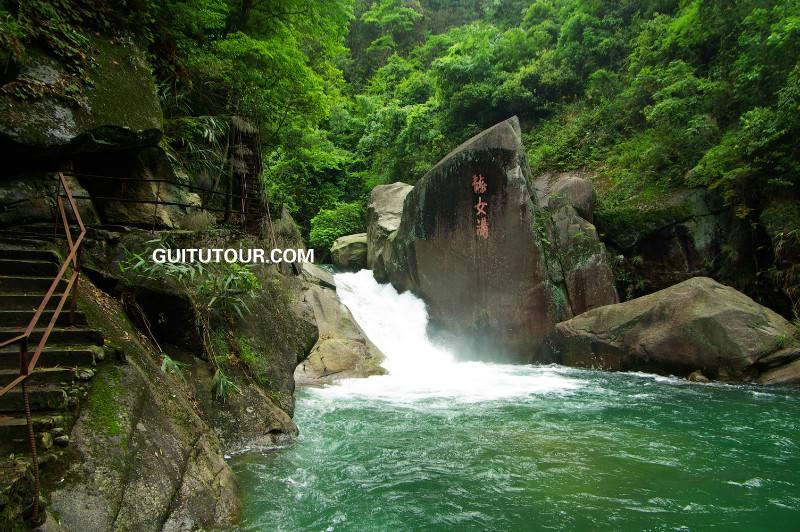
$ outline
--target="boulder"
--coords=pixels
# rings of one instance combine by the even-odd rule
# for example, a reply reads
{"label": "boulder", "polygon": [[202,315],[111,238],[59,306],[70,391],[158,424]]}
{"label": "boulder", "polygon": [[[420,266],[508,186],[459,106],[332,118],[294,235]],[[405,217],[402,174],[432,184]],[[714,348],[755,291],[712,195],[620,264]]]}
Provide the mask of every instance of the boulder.
{"label": "boulder", "polygon": [[541,205],[547,207],[552,200],[563,199],[577,211],[578,215],[592,223],[596,197],[590,175],[579,172],[549,172],[541,175],[535,179],[534,184],[538,201]]}
{"label": "boulder", "polygon": [[377,186],[371,191],[367,212],[367,267],[373,270],[374,275],[379,282],[387,282],[387,277],[384,264],[384,248],[386,241],[391,233],[398,229],[401,219],[404,201],[413,186],[400,182]]}
{"label": "boulder", "polygon": [[369,340],[353,318],[349,310],[338,300],[335,291],[316,285],[307,285],[305,298],[312,304],[319,334],[319,339],[306,360],[297,366],[294,374],[296,383],[306,385],[316,385],[329,384],[336,380],[345,378],[364,377],[386,373],[380,364],[384,356]]}
{"label": "boulder", "polygon": [[732,288],[721,284],[709,278],[697,277],[660,291],[626,302],[594,309],[557,325],[545,350],[552,356],[540,358],[572,366],[617,370],[647,371],[685,376],[697,371],[710,378],[722,380],[750,380],[759,374],[758,362],[782,349],[793,331],[792,325],[781,316]]}
{"label": "boulder", "polygon": [[[4,85],[4,90],[0,95],[0,141],[13,145],[15,155],[21,157],[39,157],[44,153],[57,154],[67,152],[105,151],[157,144],[162,134],[162,115],[151,70],[144,53],[134,45],[116,43],[105,37],[95,36],[88,45],[94,61],[87,73],[89,80],[76,97],[59,97],[70,83],[70,74],[63,63],[45,52],[31,47],[20,65],[17,78]],[[26,83],[33,84],[41,95],[20,100],[15,94],[15,86]]]}
{"label": "boulder", "polygon": [[407,195],[399,228],[388,237],[385,264],[389,280],[400,291],[410,289],[427,302],[432,331],[459,342],[459,351],[465,357],[529,361],[554,324],[570,316],[560,265],[550,244],[553,240],[549,217],[534,201],[530,172],[522,143],[518,119],[513,117],[471,138],[449,154],[427,173]]}
{"label": "boulder", "polygon": [[332,263],[341,271],[357,271],[367,267],[367,233],[359,233],[338,238],[331,248]]}
{"label": "boulder", "polygon": [[704,383],[709,383],[710,381],[700,370],[690,373],[687,379],[691,382]]}
{"label": "boulder", "polygon": [[579,314],[596,307],[619,302],[615,286],[614,274],[608,260],[605,246],[600,240],[592,221],[595,196],[592,183],[588,180],[573,174],[561,173],[559,174],[546,174],[536,179],[537,201],[552,217],[556,239],[554,248],[563,271],[569,303],[573,314]]}

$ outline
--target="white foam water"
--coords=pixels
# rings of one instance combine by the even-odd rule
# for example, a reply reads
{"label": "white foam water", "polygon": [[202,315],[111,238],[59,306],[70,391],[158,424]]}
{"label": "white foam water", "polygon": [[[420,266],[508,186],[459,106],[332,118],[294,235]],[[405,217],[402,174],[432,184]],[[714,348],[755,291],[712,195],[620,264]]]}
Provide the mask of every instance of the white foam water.
{"label": "white foam water", "polygon": [[339,298],[349,309],[357,322],[369,338],[385,355],[383,366],[387,371],[386,375],[357,379],[347,379],[321,389],[317,393],[329,397],[360,397],[402,403],[412,403],[432,399],[444,399],[462,402],[476,402],[526,397],[546,393],[566,393],[583,385],[581,380],[565,376],[560,368],[549,366],[513,365],[476,362],[459,362],[450,350],[432,343],[427,334],[428,315],[424,302],[409,292],[400,294],[389,284],[381,285],[376,282],[370,270],[363,270],[357,273],[336,274],[335,279]]}

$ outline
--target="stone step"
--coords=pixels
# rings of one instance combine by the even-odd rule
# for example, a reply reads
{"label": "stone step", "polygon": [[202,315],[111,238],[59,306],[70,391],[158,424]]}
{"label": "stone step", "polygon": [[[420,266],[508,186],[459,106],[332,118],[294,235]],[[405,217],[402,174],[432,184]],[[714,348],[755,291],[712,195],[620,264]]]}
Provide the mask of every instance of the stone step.
{"label": "stone step", "polygon": [[[46,366],[49,367],[60,366],[68,368],[81,367],[90,367],[103,357],[103,353],[102,348],[98,346],[78,346],[74,347],[53,345],[49,341],[48,344],[43,350],[36,365],[42,367]],[[3,348],[0,352],[0,369],[19,369],[19,347],[15,345]]]}
{"label": "stone step", "polygon": [[[30,449],[28,436],[27,423],[22,412],[0,415],[0,445],[5,452],[13,452],[21,454],[30,454]],[[66,419],[60,412],[41,412],[31,416],[34,432],[36,436],[38,450],[42,451],[41,444],[41,433],[49,432],[53,435],[59,435],[65,433]]]}
{"label": "stone step", "polygon": [[60,221],[55,227],[53,223],[38,223],[19,225],[4,228],[0,230],[1,233],[11,234],[19,232],[23,232],[48,236],[52,236],[55,231],[63,232],[63,227]]}
{"label": "stone step", "polygon": [[4,258],[0,260],[0,275],[19,276],[28,276],[53,277],[59,272],[59,266],[56,262],[43,260],[24,260],[16,258]]}
{"label": "stone step", "polygon": [[[0,310],[0,327],[7,326],[23,327],[27,326],[36,311],[30,310]],[[76,325],[86,325],[86,316],[80,311],[74,312],[74,323],[70,323],[70,312],[68,308],[63,308],[58,318],[56,324],[61,326]],[[49,324],[54,314],[54,310],[45,310],[39,318],[38,324],[42,326]],[[2,302],[0,299],[0,309],[2,309]]]}
{"label": "stone step", "polygon": [[[20,230],[4,230],[0,232],[1,243],[13,243],[30,245],[35,246],[41,246],[45,244],[54,242],[54,236],[52,231],[48,234],[41,232],[35,232]],[[61,233],[55,233],[55,239],[62,240],[65,236],[62,229]]]}
{"label": "stone step", "polygon": [[[0,293],[0,309],[11,310],[35,311],[45,296],[45,292],[40,293],[25,293],[21,294],[15,293]],[[60,298],[62,297],[63,293],[59,292],[53,295],[48,303],[47,309],[54,309],[57,305]]]}
{"label": "stone step", "polygon": [[2,254],[4,259],[23,260],[50,261],[57,264],[61,264],[61,259],[57,253],[50,249],[32,249],[24,246],[8,245],[0,244],[0,254]]}
{"label": "stone step", "polygon": [[[68,384],[75,380],[75,368],[65,367],[36,367],[28,378],[29,385],[34,385],[57,384],[61,383]],[[4,384],[10,382],[19,375],[19,368],[12,369],[0,369],[0,383]]]}
{"label": "stone step", "polygon": [[[28,386],[30,406],[32,411],[57,410],[65,408],[67,399],[65,394],[59,386],[52,384],[46,384],[44,385],[32,385]],[[11,413],[23,412],[24,405],[22,390],[22,386],[19,385],[9,391],[0,398],[0,412]]]}
{"label": "stone step", "polygon": [[[0,292],[9,293],[43,293],[48,290],[53,281],[53,276],[46,277],[34,276],[20,276],[0,275]],[[67,284],[67,280],[63,279],[59,281],[57,290],[63,293]]]}
{"label": "stone step", "polygon": [[[55,327],[48,338],[48,344],[71,345],[103,345],[103,339],[102,334],[97,330],[85,327],[74,326],[76,327]],[[16,336],[23,332],[19,327],[0,327],[0,343]],[[40,327],[34,329],[29,340],[29,347],[35,346],[41,338],[44,328]]]}

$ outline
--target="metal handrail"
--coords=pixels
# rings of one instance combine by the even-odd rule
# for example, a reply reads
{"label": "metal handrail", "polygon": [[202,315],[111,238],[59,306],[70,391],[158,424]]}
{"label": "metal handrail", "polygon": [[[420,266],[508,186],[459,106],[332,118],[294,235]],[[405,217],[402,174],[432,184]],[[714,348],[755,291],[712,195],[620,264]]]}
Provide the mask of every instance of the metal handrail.
{"label": "metal handrail", "polygon": [[[246,226],[247,201],[260,199],[248,195],[245,189],[243,195],[230,192],[225,192],[161,178],[121,177],[67,171],[62,173],[79,178],[87,178],[91,180],[104,180],[119,183],[133,182],[140,183],[154,183],[158,185],[157,199],[137,199],[125,197],[93,195],[74,195],[74,199],[114,203],[154,205],[153,218],[153,227],[156,227],[157,211],[158,206],[173,206],[185,208],[197,209],[208,212],[223,213],[227,216],[231,211],[227,205],[223,208],[213,207],[207,204],[199,205],[181,202],[162,200],[161,195],[161,183],[191,191],[202,193],[204,204],[207,200],[212,200],[216,197],[222,197],[226,202],[230,199],[241,200],[241,207],[237,213],[241,216],[242,227]],[[262,202],[267,203],[264,198],[260,198]]]}
{"label": "metal handrail", "polygon": [[21,375],[0,390],[0,397],[6,393],[24,379],[34,369],[49,336],[56,324],[59,316],[67,300],[71,298],[71,310],[74,310],[78,275],[79,271],[79,254],[80,246],[86,234],[86,230],[71,192],[64,179],[63,174],[59,172],[59,186],[64,188],[68,200],[80,229],[77,238],[73,241],[66,214],[64,202],[61,195],[57,194],[57,204],[61,220],[65,231],[69,253],[62,263],[58,273],[54,279],[32,318],[23,333],[0,343],[1,348],[29,338],[38,324],[39,320],[49,304],[52,297],[71,263],[73,270],[67,282],[67,286],[60,298],[52,317],[45,330],[29,362],[20,366]]}
{"label": "metal handrail", "polygon": [[74,176],[80,178],[86,178],[100,180],[105,180],[115,182],[133,181],[136,182],[163,183],[188,190],[197,192],[201,192],[208,195],[212,195],[242,199],[246,197],[239,194],[230,193],[172,180],[161,178],[145,178],[133,177],[111,176],[82,173],[70,171],[65,171],[64,174]]}
{"label": "metal handrail", "polygon": [[[86,230],[71,191],[66,182],[63,173],[59,172],[56,199],[58,211],[65,233],[69,253],[62,263],[57,274],[23,333],[0,343],[0,348],[17,343],[20,345],[20,374],[0,390],[0,398],[22,382],[24,407],[31,449],[35,483],[32,518],[35,523],[38,519],[39,499],[39,474],[37,453],[28,396],[27,379],[34,370],[49,337],[57,322],[68,299],[70,300],[70,325],[74,323],[80,264],[80,248],[86,234]],[[33,356],[29,357],[28,342],[39,321],[49,304],[57,288],[64,278],[71,264],[72,270],[63,293],[59,299],[53,314],[33,352]],[[73,240],[61,191],[62,187],[80,230],[78,236]]]}

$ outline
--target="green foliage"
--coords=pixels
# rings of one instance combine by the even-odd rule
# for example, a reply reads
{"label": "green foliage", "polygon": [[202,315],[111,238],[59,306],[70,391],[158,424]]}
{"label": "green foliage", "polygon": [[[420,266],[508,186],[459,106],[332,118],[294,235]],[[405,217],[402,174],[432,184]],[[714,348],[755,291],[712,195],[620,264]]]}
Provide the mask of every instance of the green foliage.
{"label": "green foliage", "polygon": [[184,380],[182,370],[186,365],[186,364],[174,360],[166,354],[162,352],[162,358],[161,371],[164,373],[169,373],[177,375],[181,380]]}
{"label": "green foliage", "polygon": [[246,116],[258,131],[264,153],[264,180],[270,200],[278,209],[285,205],[307,231],[309,221],[319,209],[364,192],[344,168],[352,155],[328,141],[321,128],[341,101],[342,75],[339,65],[345,49],[343,45],[348,22],[352,16],[350,0],[334,0],[322,3],[309,0],[263,0],[248,2],[229,0],[167,0],[158,3],[153,26],[152,48],[161,99],[166,115],[166,145],[173,162],[197,183],[205,187],[219,189],[228,181],[233,168],[234,140],[231,134],[232,116]]}
{"label": "green foliage", "polygon": [[253,272],[246,267],[236,263],[223,263],[218,265],[220,269],[207,277],[199,284],[198,294],[210,312],[218,312],[227,317],[231,317],[234,313],[244,320],[244,313],[249,311],[247,303],[262,286]]}
{"label": "green foliage", "polygon": [[266,169],[263,176],[268,194],[272,201],[284,206],[298,221],[303,229],[308,230],[310,220],[322,209],[331,207],[340,201],[349,201],[364,194],[363,185],[355,174],[347,168],[348,162],[352,160],[352,153],[334,144],[325,132],[318,130],[306,131],[292,150],[282,147],[274,149],[265,161]]}
{"label": "green foliage", "polygon": [[240,388],[227,375],[222,368],[218,367],[216,370],[212,379],[211,389],[216,400],[220,400],[224,402],[229,395],[234,392],[241,393]]}
{"label": "green foliage", "polygon": [[249,372],[258,384],[266,388],[271,388],[271,383],[267,373],[268,360],[266,354],[256,352],[247,339],[242,337],[237,340],[239,350],[238,351],[239,358],[246,366]]}
{"label": "green foliage", "polygon": [[350,234],[362,232],[364,228],[364,222],[362,216],[362,203],[338,203],[331,209],[324,209],[311,220],[310,242],[312,246],[322,249],[329,249],[337,238]]}
{"label": "green foliage", "polygon": [[[589,169],[596,171],[600,209],[610,214],[650,208],[674,187],[700,186],[718,190],[739,216],[754,220],[769,198],[800,193],[800,4],[793,0],[712,2],[697,0],[489,0],[333,0],[325,3],[308,0],[138,0],[121,3],[104,0],[33,0],[4,2],[0,12],[0,43],[7,72],[36,45],[65,61],[73,75],[60,93],[77,102],[92,60],[87,38],[96,33],[124,42],[130,39],[149,47],[166,119],[163,147],[186,178],[215,189],[231,175],[231,117],[245,113],[256,126],[265,148],[263,182],[274,207],[286,207],[315,246],[326,247],[338,236],[363,228],[354,211],[374,185],[396,181],[415,183],[436,161],[471,135],[515,114],[520,117],[533,171]],[[17,79],[2,87],[21,97],[37,98],[43,89],[31,80]]]}
{"label": "green foliage", "polygon": [[189,175],[197,176],[195,181],[206,188],[217,189],[222,175],[227,171],[228,159],[225,154],[229,125],[227,121],[215,116],[183,116],[166,121],[165,127],[165,142],[161,143],[173,164],[185,170]]}
{"label": "green foliage", "polygon": [[125,256],[119,263],[121,273],[162,283],[173,283],[190,295],[198,308],[204,310],[210,315],[217,315],[229,320],[236,316],[243,318],[248,309],[247,303],[262,287],[255,274],[247,267],[241,264],[224,262],[204,264],[200,263],[173,263],[169,262],[157,263],[151,260],[152,249],[172,247],[168,243],[161,240],[153,240],[146,243],[149,247],[141,254],[124,249]]}
{"label": "green foliage", "polygon": [[[496,17],[490,8],[442,18],[438,2],[421,2],[423,17],[414,23],[420,29],[408,51],[395,47],[378,62],[354,47],[354,73],[368,72],[362,92],[352,99],[352,122],[360,127],[360,139],[347,141],[362,163],[360,174],[368,187],[397,180],[413,182],[449,149],[480,130],[516,113],[521,118],[533,172],[587,168],[597,171],[600,206],[608,211],[619,208],[646,209],[655,204],[673,187],[704,186],[719,190],[743,218],[758,210],[764,198],[800,188],[800,159],[796,139],[800,129],[800,8],[795,1],[738,0],[727,3],[665,0],[601,2],[540,0],[521,6],[515,18]],[[366,1],[358,9],[375,24],[377,14],[401,3]],[[354,23],[349,40],[353,43],[373,42],[383,34]],[[426,36],[423,29],[437,27]]]}

